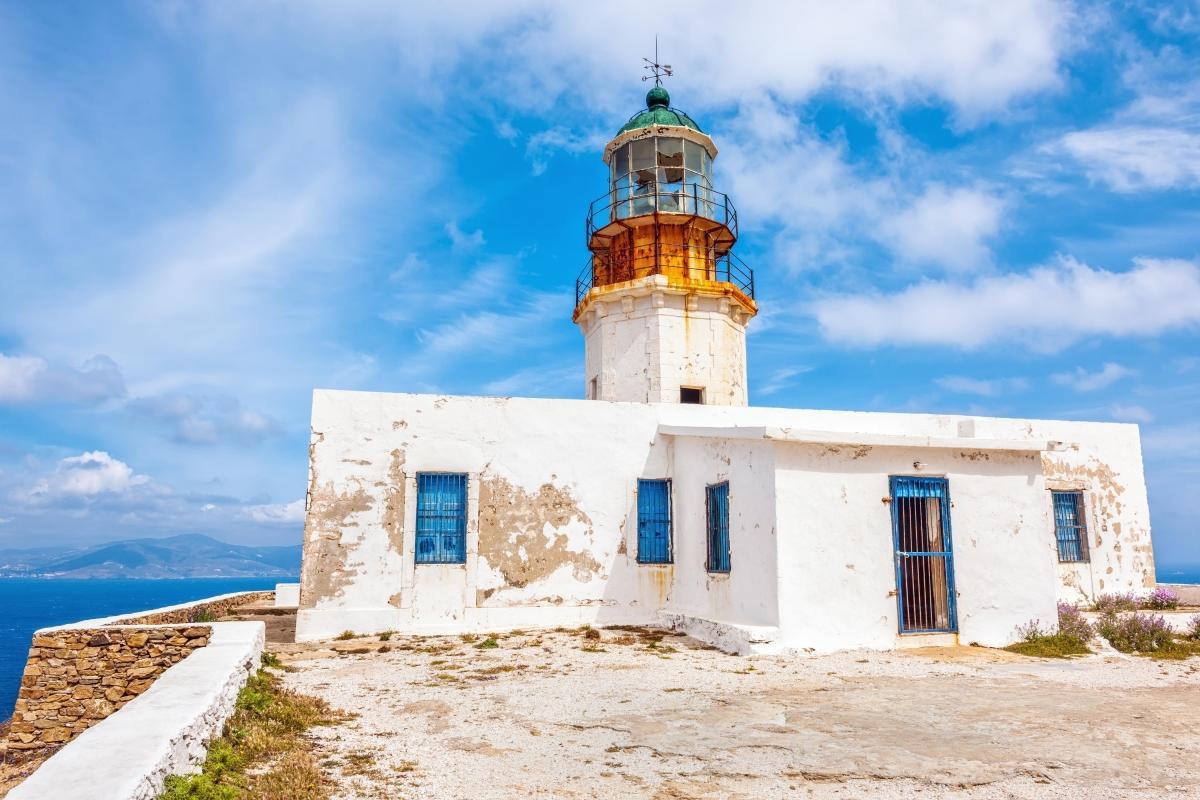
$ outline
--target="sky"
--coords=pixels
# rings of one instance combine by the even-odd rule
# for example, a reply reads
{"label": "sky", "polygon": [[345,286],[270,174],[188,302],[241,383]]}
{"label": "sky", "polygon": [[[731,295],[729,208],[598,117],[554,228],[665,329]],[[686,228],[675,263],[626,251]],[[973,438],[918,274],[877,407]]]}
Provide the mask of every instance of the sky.
{"label": "sky", "polygon": [[1119,421],[1140,424],[1159,566],[1200,564],[1200,525],[1189,503],[1200,475],[1200,2],[1070,3],[1045,0],[798,3],[312,2],[24,2],[0,5],[0,548],[54,546],[193,532],[251,544],[297,543],[301,537],[312,388],[581,398],[583,340],[571,321],[575,277],[587,262],[583,228],[588,203],[607,189],[601,147],[644,102],[643,57],[658,51],[677,73],[666,81],[674,104],[696,119],[717,143],[716,185],[739,209],[738,254],[755,269],[760,314],[749,327],[750,399],[755,405]]}

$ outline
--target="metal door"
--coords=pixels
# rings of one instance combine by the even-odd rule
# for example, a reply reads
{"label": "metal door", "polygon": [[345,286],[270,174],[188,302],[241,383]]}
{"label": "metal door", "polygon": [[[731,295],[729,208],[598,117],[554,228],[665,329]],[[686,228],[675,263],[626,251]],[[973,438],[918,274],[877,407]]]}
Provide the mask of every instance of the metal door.
{"label": "metal door", "polygon": [[945,478],[892,476],[890,482],[899,624],[900,633],[939,632],[955,632],[957,628],[948,483]]}

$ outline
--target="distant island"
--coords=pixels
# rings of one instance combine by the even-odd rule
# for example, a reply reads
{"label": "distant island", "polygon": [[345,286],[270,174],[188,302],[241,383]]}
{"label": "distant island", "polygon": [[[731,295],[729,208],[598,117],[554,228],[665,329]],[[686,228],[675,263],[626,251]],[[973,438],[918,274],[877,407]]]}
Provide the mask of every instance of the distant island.
{"label": "distant island", "polygon": [[0,550],[0,578],[136,578],[291,577],[299,575],[301,560],[301,545],[259,547],[231,544],[200,534],[188,534],[162,538],[144,538],[109,542],[85,547]]}

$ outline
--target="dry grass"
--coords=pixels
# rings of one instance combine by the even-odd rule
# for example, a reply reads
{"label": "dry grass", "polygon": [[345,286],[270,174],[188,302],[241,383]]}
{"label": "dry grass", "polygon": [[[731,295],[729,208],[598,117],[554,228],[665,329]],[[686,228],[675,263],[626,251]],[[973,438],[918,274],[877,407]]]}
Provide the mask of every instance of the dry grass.
{"label": "dry grass", "polygon": [[1089,655],[1091,651],[1084,642],[1075,637],[1059,634],[1053,635],[1032,637],[1005,647],[1007,651],[1027,656],[1047,658],[1065,658],[1082,655]]}
{"label": "dry grass", "polygon": [[325,800],[329,795],[330,783],[312,757],[304,732],[312,726],[334,724],[347,720],[350,716],[334,710],[323,700],[284,689],[274,675],[260,669],[239,693],[234,714],[227,722],[222,736],[212,742],[200,775],[169,777],[161,800]]}

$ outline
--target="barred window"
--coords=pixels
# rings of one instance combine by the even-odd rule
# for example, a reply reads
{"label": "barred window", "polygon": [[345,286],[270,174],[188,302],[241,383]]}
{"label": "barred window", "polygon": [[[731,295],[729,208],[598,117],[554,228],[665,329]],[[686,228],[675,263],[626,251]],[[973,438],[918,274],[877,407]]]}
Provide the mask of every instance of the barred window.
{"label": "barred window", "polygon": [[729,485],[727,481],[706,487],[706,504],[708,555],[706,566],[709,572],[729,573],[730,569],[729,516]]}
{"label": "barred window", "polygon": [[1084,513],[1083,493],[1079,491],[1052,491],[1052,497],[1059,562],[1085,562],[1089,560],[1087,544],[1087,534]]}
{"label": "barred window", "polygon": [[465,554],[467,491],[467,475],[455,473],[417,473],[417,512],[415,546],[415,559],[417,564],[465,564]]}

